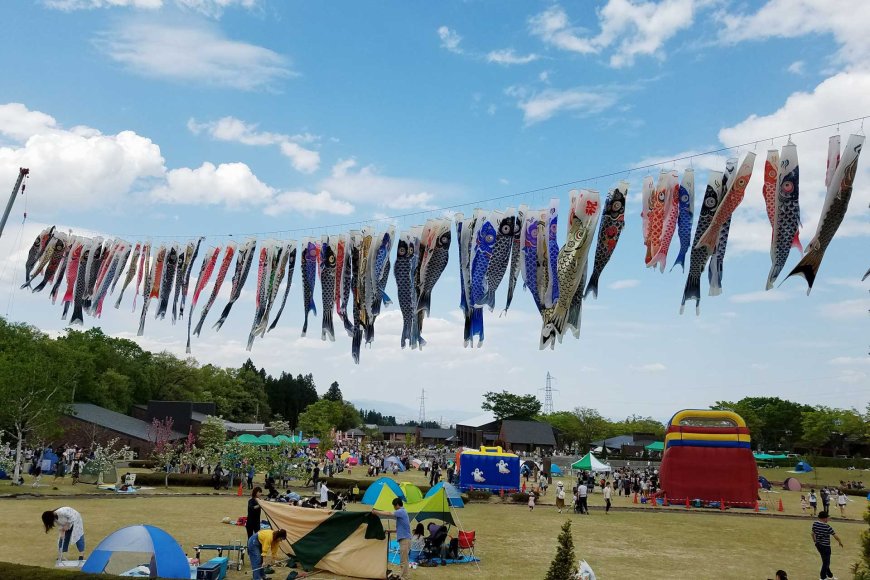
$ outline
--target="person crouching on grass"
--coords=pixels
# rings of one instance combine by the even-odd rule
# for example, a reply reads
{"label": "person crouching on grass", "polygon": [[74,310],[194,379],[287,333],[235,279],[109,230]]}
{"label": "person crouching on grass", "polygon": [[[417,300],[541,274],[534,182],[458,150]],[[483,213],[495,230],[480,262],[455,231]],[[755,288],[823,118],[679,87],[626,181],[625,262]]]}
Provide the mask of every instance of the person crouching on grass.
{"label": "person crouching on grass", "polygon": [[42,520],[47,534],[57,524],[59,528],[58,549],[58,562],[63,561],[63,554],[67,552],[71,543],[75,545],[79,552],[79,561],[83,560],[83,556],[85,548],[85,542],[83,526],[83,521],[80,513],[71,507],[61,507],[55,510],[42,512]]}
{"label": "person crouching on grass", "polygon": [[276,530],[262,530],[251,536],[248,541],[247,547],[250,563],[252,570],[253,580],[266,580],[265,567],[275,562],[278,552],[280,542],[286,540],[287,536],[286,530],[282,529]]}

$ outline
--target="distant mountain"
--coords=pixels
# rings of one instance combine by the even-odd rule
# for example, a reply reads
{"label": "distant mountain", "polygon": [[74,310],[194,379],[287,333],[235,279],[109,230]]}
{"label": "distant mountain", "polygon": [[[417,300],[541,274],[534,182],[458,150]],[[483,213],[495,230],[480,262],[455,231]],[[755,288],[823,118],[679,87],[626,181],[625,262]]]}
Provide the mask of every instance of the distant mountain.
{"label": "distant mountain", "polygon": [[[384,415],[396,416],[397,422],[401,423],[410,420],[417,420],[419,416],[419,408],[414,408],[400,403],[366,399],[353,398],[349,399],[355,407],[378,412]],[[473,411],[457,409],[432,409],[426,408],[426,419],[441,422],[445,427],[471,417],[478,415],[483,411]]]}

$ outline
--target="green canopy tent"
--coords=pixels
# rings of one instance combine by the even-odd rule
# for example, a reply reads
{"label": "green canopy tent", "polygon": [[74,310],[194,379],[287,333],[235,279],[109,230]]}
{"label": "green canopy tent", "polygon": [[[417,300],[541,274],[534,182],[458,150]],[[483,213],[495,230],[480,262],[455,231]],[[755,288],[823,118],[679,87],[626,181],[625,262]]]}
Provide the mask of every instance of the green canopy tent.
{"label": "green canopy tent", "polygon": [[777,454],[757,453],[753,453],[754,457],[757,461],[776,460],[783,459],[787,459],[787,454]]}
{"label": "green canopy tent", "polygon": [[267,434],[263,434],[258,437],[259,444],[264,445],[277,445],[281,442],[271,435]]}
{"label": "green canopy tent", "polygon": [[571,465],[571,468],[577,470],[583,470],[595,472],[607,472],[611,471],[611,467],[601,462],[589,451],[585,456]]}
{"label": "green canopy tent", "polygon": [[664,448],[664,442],[657,441],[645,446],[645,450],[652,452],[663,452]]}
{"label": "green canopy tent", "polygon": [[287,435],[281,434],[274,438],[280,443],[293,443],[293,439]]}
{"label": "green canopy tent", "polygon": [[249,434],[242,434],[236,438],[236,442],[237,441],[242,444],[259,444],[259,439],[255,435]]}

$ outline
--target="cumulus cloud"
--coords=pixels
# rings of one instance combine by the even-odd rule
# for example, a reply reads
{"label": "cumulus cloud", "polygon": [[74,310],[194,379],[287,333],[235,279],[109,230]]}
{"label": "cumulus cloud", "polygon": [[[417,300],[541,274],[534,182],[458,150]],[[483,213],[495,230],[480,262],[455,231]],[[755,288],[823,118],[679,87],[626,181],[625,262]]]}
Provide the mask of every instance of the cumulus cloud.
{"label": "cumulus cloud", "polygon": [[381,174],[375,166],[369,165],[358,168],[356,160],[352,158],[338,161],[333,167],[331,175],[320,182],[320,187],[345,200],[377,204],[383,207],[402,210],[409,209],[429,210],[436,207],[431,203],[437,195],[454,195],[460,192],[456,186],[402,177],[394,177]]}
{"label": "cumulus cloud", "polygon": [[805,62],[801,60],[792,62],[788,67],[787,71],[793,74],[798,75],[804,74]]}
{"label": "cumulus cloud", "polygon": [[133,72],[143,76],[180,82],[198,83],[244,90],[260,90],[270,88],[278,81],[293,75],[286,58],[267,48],[226,38],[221,31],[211,26],[187,26],[139,22],[126,24],[100,35],[94,44],[108,57]]}
{"label": "cumulus cloud", "polygon": [[314,173],[320,166],[320,156],[318,152],[301,146],[298,142],[309,142],[317,139],[313,135],[307,134],[293,136],[276,133],[258,131],[258,125],[246,123],[234,117],[229,116],[210,122],[199,123],[192,117],[188,122],[187,126],[192,133],[197,134],[204,132],[215,140],[240,143],[251,146],[278,146],[282,154],[289,158],[294,168],[303,173]]}
{"label": "cumulus cloud", "polygon": [[637,56],[664,57],[664,45],[680,31],[691,26],[698,6],[705,3],[701,0],[664,0],[660,2],[637,2],[629,0],[609,0],[597,13],[600,32],[592,37],[586,30],[572,24],[565,10],[559,5],[554,5],[529,19],[530,32],[547,44],[560,50],[582,54],[598,54],[613,48],[609,61],[612,67],[622,67],[632,65]]}
{"label": "cumulus cloud", "polygon": [[729,300],[734,303],[776,302],[786,300],[792,297],[788,294],[778,290],[771,290],[769,291],[759,291],[737,294],[730,297]]}
{"label": "cumulus cloud", "polygon": [[623,280],[617,280],[608,284],[607,286],[609,289],[616,290],[628,289],[633,288],[639,286],[640,281],[636,279],[625,279]]}
{"label": "cumulus cloud", "polygon": [[312,193],[304,191],[287,191],[279,193],[265,210],[266,215],[279,215],[285,213],[296,212],[308,215],[319,212],[343,215],[348,215],[354,211],[354,206],[348,202],[334,198],[331,193],[324,191],[317,193]]}
{"label": "cumulus cloud", "polygon": [[598,114],[614,106],[618,100],[617,91],[606,88],[593,88],[578,87],[566,89],[547,89],[536,92],[531,92],[524,88],[510,87],[505,92],[509,95],[517,98],[517,107],[522,110],[526,126],[547,120],[560,113],[567,112],[580,117],[586,117]]}
{"label": "cumulus cloud", "polygon": [[631,368],[637,371],[650,373],[654,373],[663,372],[667,370],[667,366],[660,362],[632,366]]}
{"label": "cumulus cloud", "polygon": [[453,53],[460,54],[464,52],[460,45],[463,38],[454,30],[442,25],[437,29],[437,33],[441,41],[441,47]]}
{"label": "cumulus cloud", "polygon": [[817,311],[825,318],[836,320],[859,320],[863,317],[867,316],[868,311],[870,311],[870,299],[860,299],[843,300],[838,302],[821,305]]}
{"label": "cumulus cloud", "polygon": [[517,54],[513,49],[506,49],[496,50],[489,52],[486,56],[487,63],[488,62],[507,66],[512,65],[527,64],[535,61],[539,59],[539,55],[532,53],[525,55]]}
{"label": "cumulus cloud", "polygon": [[209,205],[224,204],[233,209],[246,204],[262,204],[271,200],[274,190],[259,180],[245,163],[225,163],[217,166],[206,161],[198,169],[184,168],[169,170],[166,175],[166,184],[152,190],[151,195],[155,200],[167,203],[189,205]]}

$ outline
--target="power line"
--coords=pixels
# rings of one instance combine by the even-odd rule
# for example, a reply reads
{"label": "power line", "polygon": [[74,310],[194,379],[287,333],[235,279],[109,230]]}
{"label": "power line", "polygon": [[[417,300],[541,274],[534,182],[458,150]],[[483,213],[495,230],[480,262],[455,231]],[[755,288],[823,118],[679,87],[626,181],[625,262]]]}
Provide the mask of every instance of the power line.
{"label": "power line", "polygon": [[765,137],[739,144],[710,150],[620,170],[513,193],[435,208],[361,220],[297,228],[257,232],[235,233],[153,235],[147,234],[124,234],[119,237],[140,238],[193,238],[201,236],[212,237],[254,237],[272,235],[344,229],[350,227],[382,222],[392,222],[413,217],[438,214],[471,206],[477,206],[530,195],[556,189],[623,175],[628,175],[633,171],[641,171],[679,162],[716,154],[753,145],[767,141],[772,141],[798,135],[855,122],[861,121],[861,132],[863,132],[863,121],[870,117],[869,115],[833,122],[811,128],[788,132],[781,135]]}

